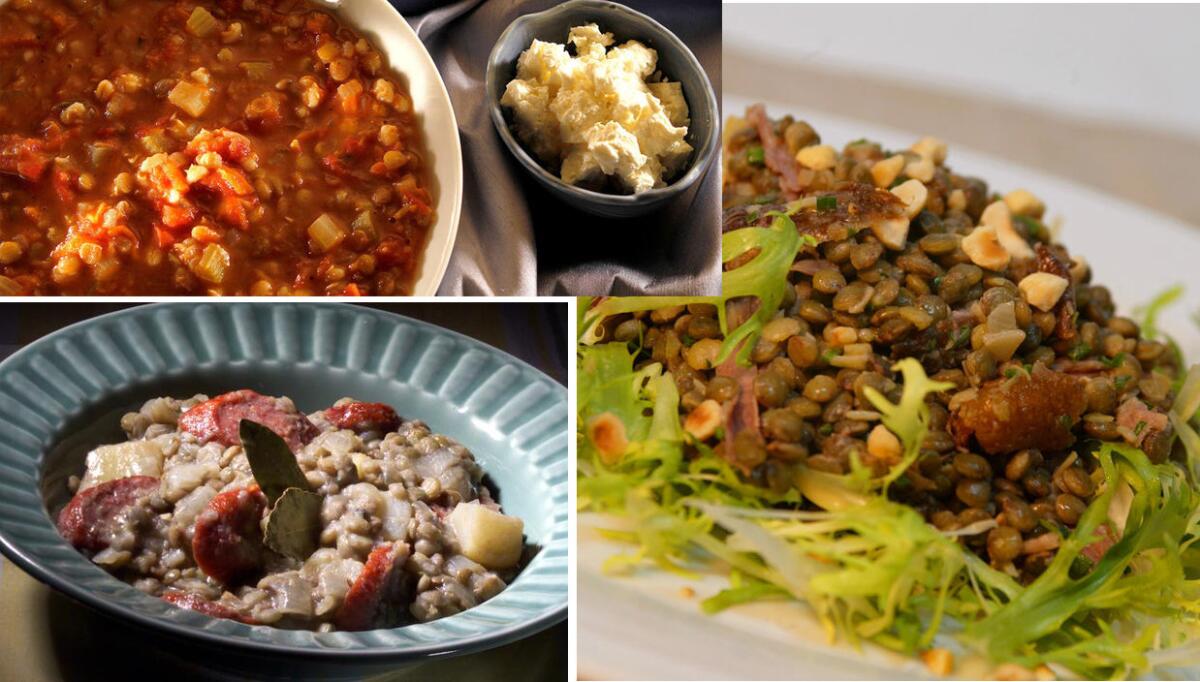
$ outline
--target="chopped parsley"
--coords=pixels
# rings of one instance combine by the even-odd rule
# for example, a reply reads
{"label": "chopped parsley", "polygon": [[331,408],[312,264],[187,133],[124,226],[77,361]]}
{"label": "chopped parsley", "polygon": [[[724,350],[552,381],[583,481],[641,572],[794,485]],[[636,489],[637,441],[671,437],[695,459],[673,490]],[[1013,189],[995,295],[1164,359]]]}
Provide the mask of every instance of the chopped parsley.
{"label": "chopped parsley", "polygon": [[837,197],[832,195],[817,197],[816,204],[817,211],[827,212],[836,210],[838,205]]}
{"label": "chopped parsley", "polygon": [[714,431],[714,435],[717,441],[725,441],[725,429],[719,425]]}
{"label": "chopped parsley", "polygon": [[1092,350],[1089,344],[1082,342],[1070,348],[1068,355],[1069,358],[1075,361],[1079,361],[1091,354]]}
{"label": "chopped parsley", "polygon": [[1009,367],[1004,370],[1004,376],[1009,379],[1016,377],[1019,373],[1019,369],[1015,367]]}
{"label": "chopped parsley", "polygon": [[1122,391],[1131,378],[1130,376],[1126,375],[1115,377],[1114,382],[1115,386],[1118,392]]}
{"label": "chopped parsley", "polygon": [[839,356],[841,353],[840,349],[830,348],[823,352],[820,356],[820,361],[827,363],[833,358]]}
{"label": "chopped parsley", "polygon": [[1107,368],[1114,369],[1122,365],[1127,354],[1123,351],[1111,358],[1101,358],[1101,363]]}
{"label": "chopped parsley", "polygon": [[832,434],[833,430],[833,424],[826,423],[821,426],[817,431],[823,436],[828,436]]}
{"label": "chopped parsley", "polygon": [[1045,226],[1038,220],[1025,216],[1017,216],[1013,218],[1021,223],[1026,229],[1030,237],[1037,241],[1049,241],[1049,232]]}
{"label": "chopped parsley", "polygon": [[972,329],[969,325],[964,325],[959,327],[955,330],[948,349],[956,349],[962,347],[968,343],[971,337]]}
{"label": "chopped parsley", "polygon": [[746,156],[747,162],[753,165],[764,165],[765,161],[765,153],[763,147],[759,146],[751,146],[746,151]]}
{"label": "chopped parsley", "polygon": [[1134,426],[1133,432],[1135,436],[1140,436],[1142,432],[1147,425],[1147,421],[1141,420]]}

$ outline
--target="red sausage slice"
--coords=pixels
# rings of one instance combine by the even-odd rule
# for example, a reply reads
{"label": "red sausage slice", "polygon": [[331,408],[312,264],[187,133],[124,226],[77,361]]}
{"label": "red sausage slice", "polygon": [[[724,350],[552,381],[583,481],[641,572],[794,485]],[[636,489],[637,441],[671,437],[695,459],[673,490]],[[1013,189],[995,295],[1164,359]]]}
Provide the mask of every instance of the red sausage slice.
{"label": "red sausage slice", "polygon": [[390,626],[398,620],[398,613],[402,610],[406,585],[403,566],[410,553],[407,543],[385,543],[375,547],[370,554],[362,571],[347,593],[345,601],[335,616],[334,623],[339,629],[347,631],[360,631]]}
{"label": "red sausage slice", "polygon": [[178,607],[198,612],[211,617],[234,620],[248,624],[253,624],[257,622],[252,618],[242,614],[222,604],[208,600],[193,593],[180,590],[168,590],[162,594],[161,599]]}
{"label": "red sausage slice", "polygon": [[108,547],[114,534],[120,531],[121,527],[129,521],[127,511],[141,500],[159,489],[159,479],[146,476],[134,476],[103,482],[80,492],[62,509],[57,520],[57,531],[77,549],[98,552]]}
{"label": "red sausage slice", "polygon": [[325,417],[338,428],[359,431],[379,431],[385,433],[394,431],[400,426],[401,420],[393,408],[385,404],[377,403],[353,402],[329,408],[325,412]]}
{"label": "red sausage slice", "polygon": [[293,451],[298,449],[318,435],[319,430],[303,413],[283,410],[279,407],[277,400],[248,389],[244,389],[220,395],[193,407],[179,417],[179,427],[205,441],[215,441],[228,446],[240,444],[239,426],[242,419],[247,419],[268,427],[287,442]]}
{"label": "red sausage slice", "polygon": [[234,584],[258,571],[263,561],[263,544],[260,523],[267,506],[266,497],[256,485],[222,493],[213,498],[197,519],[192,544],[193,557],[201,570],[209,576],[227,585]]}

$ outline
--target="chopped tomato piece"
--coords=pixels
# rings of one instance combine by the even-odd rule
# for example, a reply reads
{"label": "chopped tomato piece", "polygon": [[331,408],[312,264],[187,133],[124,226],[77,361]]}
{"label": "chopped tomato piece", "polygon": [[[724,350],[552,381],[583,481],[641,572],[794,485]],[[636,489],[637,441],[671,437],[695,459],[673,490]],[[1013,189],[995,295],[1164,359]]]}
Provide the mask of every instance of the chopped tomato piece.
{"label": "chopped tomato piece", "polygon": [[245,229],[249,227],[249,223],[247,213],[244,204],[236,197],[224,197],[220,202],[218,209],[218,215],[223,221],[241,229]]}
{"label": "chopped tomato piece", "polygon": [[254,193],[254,189],[244,173],[236,168],[225,167],[217,168],[217,174],[223,186],[228,192],[238,196],[246,196]]}
{"label": "chopped tomato piece", "polygon": [[164,224],[169,227],[176,228],[189,227],[196,221],[197,217],[195,208],[188,204],[181,205],[163,204],[161,211],[162,220]]}
{"label": "chopped tomato piece", "polygon": [[70,203],[74,201],[76,197],[75,186],[75,176],[68,169],[57,168],[52,172],[51,181],[56,193],[61,201],[65,203]]}
{"label": "chopped tomato piece", "polygon": [[45,170],[49,162],[49,155],[45,153],[43,144],[37,140],[16,135],[0,135],[0,173],[15,174],[26,180],[34,181],[38,180]]}
{"label": "chopped tomato piece", "polygon": [[178,241],[178,236],[164,226],[160,225],[155,225],[154,230],[156,239],[156,243],[159,248],[164,250],[169,248]]}
{"label": "chopped tomato piece", "polygon": [[38,45],[38,36],[32,27],[18,16],[10,18],[7,22],[0,22],[0,48],[19,47],[30,47]]}
{"label": "chopped tomato piece", "polygon": [[243,135],[224,128],[211,131],[205,130],[196,135],[186,148],[186,153],[193,158],[205,152],[213,152],[219,154],[227,163],[240,163],[249,159],[257,160],[257,155],[249,138]]}

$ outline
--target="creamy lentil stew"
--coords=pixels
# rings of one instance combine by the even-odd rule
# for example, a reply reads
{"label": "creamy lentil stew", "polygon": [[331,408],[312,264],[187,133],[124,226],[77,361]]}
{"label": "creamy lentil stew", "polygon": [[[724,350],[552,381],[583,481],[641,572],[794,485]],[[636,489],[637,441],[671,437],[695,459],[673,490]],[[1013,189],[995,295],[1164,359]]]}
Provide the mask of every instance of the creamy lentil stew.
{"label": "creamy lentil stew", "polygon": [[[709,612],[748,600],[793,596],[809,600],[830,630],[924,656],[934,671],[946,675],[954,666],[949,650],[927,648],[944,615],[964,623],[967,649],[985,653],[1017,675],[1047,674],[1121,675],[1146,666],[1145,651],[1179,645],[1196,635],[1196,619],[1184,605],[1200,560],[1189,548],[1198,539],[1195,428],[1200,369],[1187,373],[1176,348],[1115,311],[1110,289],[1095,281],[1087,262],[1058,242],[1044,220],[1045,204],[1025,189],[997,195],[982,181],[946,166],[947,145],[932,137],[897,151],[863,139],[836,150],[803,120],[769,118],[761,104],[728,121],[724,133],[724,297],[720,299],[604,299],[593,302],[580,352],[580,497],[582,508],[627,515],[658,533],[640,533],[641,557],[686,565],[698,548],[728,563],[738,577],[733,586],[704,603]],[[1113,636],[1116,621],[1134,628],[1163,628],[1160,641]]]}
{"label": "creamy lentil stew", "polygon": [[[144,592],[210,616],[279,627],[320,630],[362,630],[428,621],[466,610],[498,594],[517,573],[523,549],[521,520],[503,514],[482,480],[483,473],[468,449],[415,420],[403,420],[387,405],[343,399],[327,409],[305,415],[289,400],[242,390],[211,398],[154,398],[120,420],[128,441],[96,448],[88,455],[86,473],[69,481],[76,494],[58,516],[59,532],[95,563]],[[316,550],[302,560],[277,553],[265,543],[267,500],[237,435],[242,419],[262,424],[288,443],[311,491],[321,497]]]}
{"label": "creamy lentil stew", "polygon": [[0,9],[0,294],[70,294],[385,295],[410,293],[434,217],[419,124],[401,78],[388,70],[378,49],[328,12],[302,0],[12,0]]}

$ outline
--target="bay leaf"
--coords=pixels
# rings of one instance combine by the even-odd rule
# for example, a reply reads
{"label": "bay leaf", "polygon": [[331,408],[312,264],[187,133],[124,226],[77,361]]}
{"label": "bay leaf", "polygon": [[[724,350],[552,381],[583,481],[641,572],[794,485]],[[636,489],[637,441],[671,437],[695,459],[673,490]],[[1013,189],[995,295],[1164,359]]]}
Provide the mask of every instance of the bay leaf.
{"label": "bay leaf", "polygon": [[268,503],[273,506],[287,488],[294,488],[308,490],[310,486],[306,477],[298,465],[295,455],[285,441],[271,429],[251,420],[243,419],[239,425],[239,435],[255,480],[268,499]]}
{"label": "bay leaf", "polygon": [[264,544],[279,554],[303,561],[307,559],[317,548],[321,521],[320,517],[323,497],[310,491],[290,486],[280,496],[267,516],[264,531]]}

